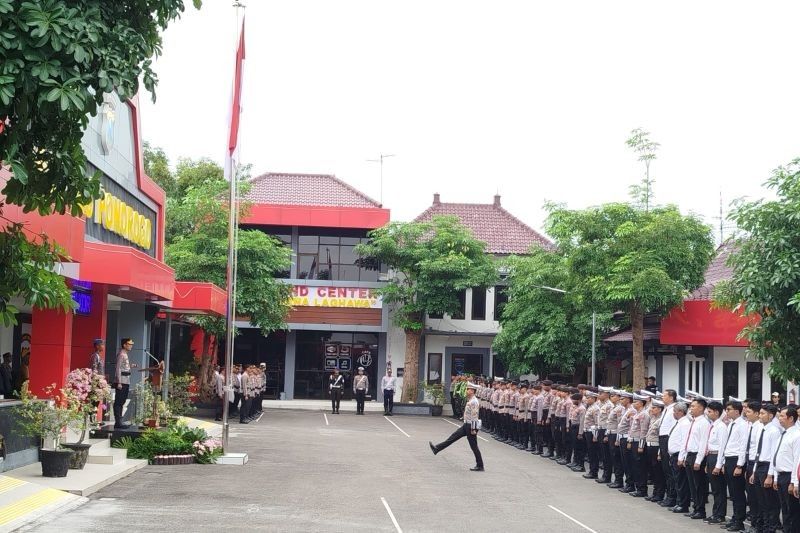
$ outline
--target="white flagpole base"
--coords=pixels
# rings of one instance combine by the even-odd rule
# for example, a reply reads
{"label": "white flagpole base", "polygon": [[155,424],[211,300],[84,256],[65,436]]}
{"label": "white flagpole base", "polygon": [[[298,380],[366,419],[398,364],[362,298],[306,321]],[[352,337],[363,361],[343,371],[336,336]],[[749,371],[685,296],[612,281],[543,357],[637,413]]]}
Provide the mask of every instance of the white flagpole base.
{"label": "white flagpole base", "polygon": [[231,452],[227,453],[216,459],[216,464],[243,465],[245,465],[248,461],[248,453],[237,453]]}

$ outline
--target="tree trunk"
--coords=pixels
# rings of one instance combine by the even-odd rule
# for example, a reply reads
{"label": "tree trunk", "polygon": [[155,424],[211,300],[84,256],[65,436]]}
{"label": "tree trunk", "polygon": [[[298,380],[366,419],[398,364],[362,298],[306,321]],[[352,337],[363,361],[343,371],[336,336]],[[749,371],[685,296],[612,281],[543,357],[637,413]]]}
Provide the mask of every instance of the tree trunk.
{"label": "tree trunk", "polygon": [[418,374],[418,366],[419,350],[421,338],[421,330],[405,329],[405,335],[406,339],[404,367],[402,402],[415,403],[417,399],[419,381]]}
{"label": "tree trunk", "polygon": [[633,389],[637,391],[645,388],[645,373],[643,327],[644,317],[644,313],[638,303],[633,303],[630,308],[630,316],[631,322],[633,351],[632,355],[633,373]]}
{"label": "tree trunk", "polygon": [[204,331],[203,346],[200,362],[200,366],[197,378],[197,382],[199,386],[199,391],[200,401],[205,403],[212,402],[215,395],[213,390],[213,386],[210,382],[210,376],[213,375],[212,369],[213,353],[214,348],[212,342],[213,337]]}

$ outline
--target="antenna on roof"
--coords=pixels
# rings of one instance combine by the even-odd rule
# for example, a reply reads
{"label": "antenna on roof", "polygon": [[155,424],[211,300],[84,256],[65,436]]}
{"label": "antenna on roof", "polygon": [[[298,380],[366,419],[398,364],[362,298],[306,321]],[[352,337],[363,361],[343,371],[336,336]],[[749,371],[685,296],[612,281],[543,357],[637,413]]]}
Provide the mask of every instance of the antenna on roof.
{"label": "antenna on roof", "polygon": [[385,154],[381,153],[378,159],[369,159],[365,161],[369,162],[380,163],[380,201],[381,207],[383,204],[383,162],[385,158],[394,157],[396,154]]}

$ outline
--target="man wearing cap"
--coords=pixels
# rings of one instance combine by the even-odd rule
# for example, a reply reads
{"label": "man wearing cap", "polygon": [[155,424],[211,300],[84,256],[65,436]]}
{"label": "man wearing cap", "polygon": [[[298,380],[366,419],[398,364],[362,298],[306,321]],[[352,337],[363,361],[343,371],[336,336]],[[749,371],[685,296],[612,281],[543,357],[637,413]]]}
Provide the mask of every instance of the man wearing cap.
{"label": "man wearing cap", "polygon": [[608,438],[607,434],[608,426],[608,416],[615,405],[609,400],[610,392],[610,387],[598,387],[598,397],[596,403],[598,405],[597,434],[597,445],[596,449],[598,454],[598,469],[600,463],[603,466],[604,474],[602,478],[599,477],[599,471],[595,471],[598,475],[597,482],[603,482],[607,470],[610,475],[610,465],[611,461],[608,446]]}
{"label": "man wearing cap", "polygon": [[[553,396],[551,388],[552,384],[552,380],[543,380],[541,384],[542,386],[542,394],[541,415],[538,422],[542,445],[542,457],[550,458],[553,454],[552,433],[550,425],[550,412]],[[547,451],[543,451],[546,447]]]}
{"label": "man wearing cap", "polygon": [[[623,472],[621,456],[621,450],[619,446],[619,441],[618,426],[625,409],[621,402],[620,390],[612,390],[609,398],[613,405],[613,407],[609,413],[607,427],[608,445],[610,460],[609,465],[604,468],[604,482],[608,484],[609,488],[621,488],[623,485]],[[612,472],[614,475],[614,480],[612,483]]]}
{"label": "man wearing cap", "polygon": [[478,386],[473,383],[467,383],[466,388],[467,398],[464,406],[463,423],[447,440],[437,445],[429,441],[429,445],[434,455],[435,455],[463,437],[467,437],[468,442],[475,458],[476,465],[469,470],[473,471],[483,471],[484,469],[481,453],[478,447],[477,436],[482,422],[478,419],[479,407],[478,401],[475,397],[475,392]]}
{"label": "man wearing cap", "polygon": [[531,453],[535,455],[541,455],[544,453],[543,446],[542,432],[540,422],[542,421],[543,413],[544,397],[542,392],[543,388],[541,384],[537,384],[532,387],[532,395],[529,406],[531,417],[530,427],[531,431]]}
{"label": "man wearing cap", "polygon": [[596,392],[590,390],[586,392],[586,403],[587,407],[583,420],[583,438],[587,451],[589,466],[589,471],[582,476],[587,479],[597,479],[598,475],[600,458],[601,437],[599,427],[599,419],[601,404],[597,401],[598,395]]}
{"label": "man wearing cap", "polygon": [[[645,441],[646,445],[647,467],[653,482],[653,495],[645,498],[655,503],[659,503],[663,501],[665,497],[665,479],[660,458],[660,449],[659,428],[664,408],[663,400],[653,399],[649,409],[650,421]],[[665,462],[669,456],[665,453]]]}
{"label": "man wearing cap", "polygon": [[365,375],[365,371],[364,367],[358,367],[358,374],[354,377],[353,384],[353,392],[356,398],[357,408],[357,415],[363,415],[364,413],[365,396],[369,388],[369,378]]}
{"label": "man wearing cap", "polygon": [[772,392],[771,397],[771,401],[779,410],[782,408],[782,404],[780,400],[780,393],[776,391],[777,392]]}
{"label": "man wearing cap", "polygon": [[630,434],[631,425],[636,412],[632,404],[633,395],[626,391],[620,391],[620,402],[624,410],[620,418],[618,429],[618,445],[620,453],[622,469],[624,480],[623,485],[619,490],[626,493],[635,491],[635,486],[633,477],[631,449],[628,445]]}
{"label": "man wearing cap", "polygon": [[631,425],[627,448],[630,452],[631,472],[635,489],[630,495],[634,497],[648,497],[648,488],[647,484],[648,476],[646,448],[646,439],[649,426],[649,414],[645,407],[648,396],[641,394],[633,394],[633,400],[632,405],[635,411]]}
{"label": "man wearing cap", "polygon": [[381,387],[383,391],[385,416],[392,416],[393,402],[396,386],[396,378],[392,374],[391,368],[387,368],[386,375],[382,378]]}

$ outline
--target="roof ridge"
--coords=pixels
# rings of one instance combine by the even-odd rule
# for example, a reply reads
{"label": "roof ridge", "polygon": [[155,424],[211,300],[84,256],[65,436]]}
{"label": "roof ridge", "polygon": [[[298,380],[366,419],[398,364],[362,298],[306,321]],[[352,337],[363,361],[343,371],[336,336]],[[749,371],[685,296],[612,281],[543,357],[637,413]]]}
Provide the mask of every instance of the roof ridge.
{"label": "roof ridge", "polygon": [[327,179],[336,183],[371,204],[377,208],[383,208],[382,204],[333,174],[310,173],[290,172],[266,172],[250,179],[253,184],[269,177],[279,177],[283,178],[290,177],[316,178],[323,179]]}
{"label": "roof ridge", "polygon": [[501,206],[492,206],[501,211],[512,219],[517,222],[537,236],[538,238],[542,239],[542,241],[550,246],[553,246],[553,242],[518,218],[510,212]]}
{"label": "roof ridge", "polygon": [[348,183],[334,175],[326,175],[330,178],[363,198],[369,202],[375,205],[375,207],[381,208],[382,204],[372,198]]}

